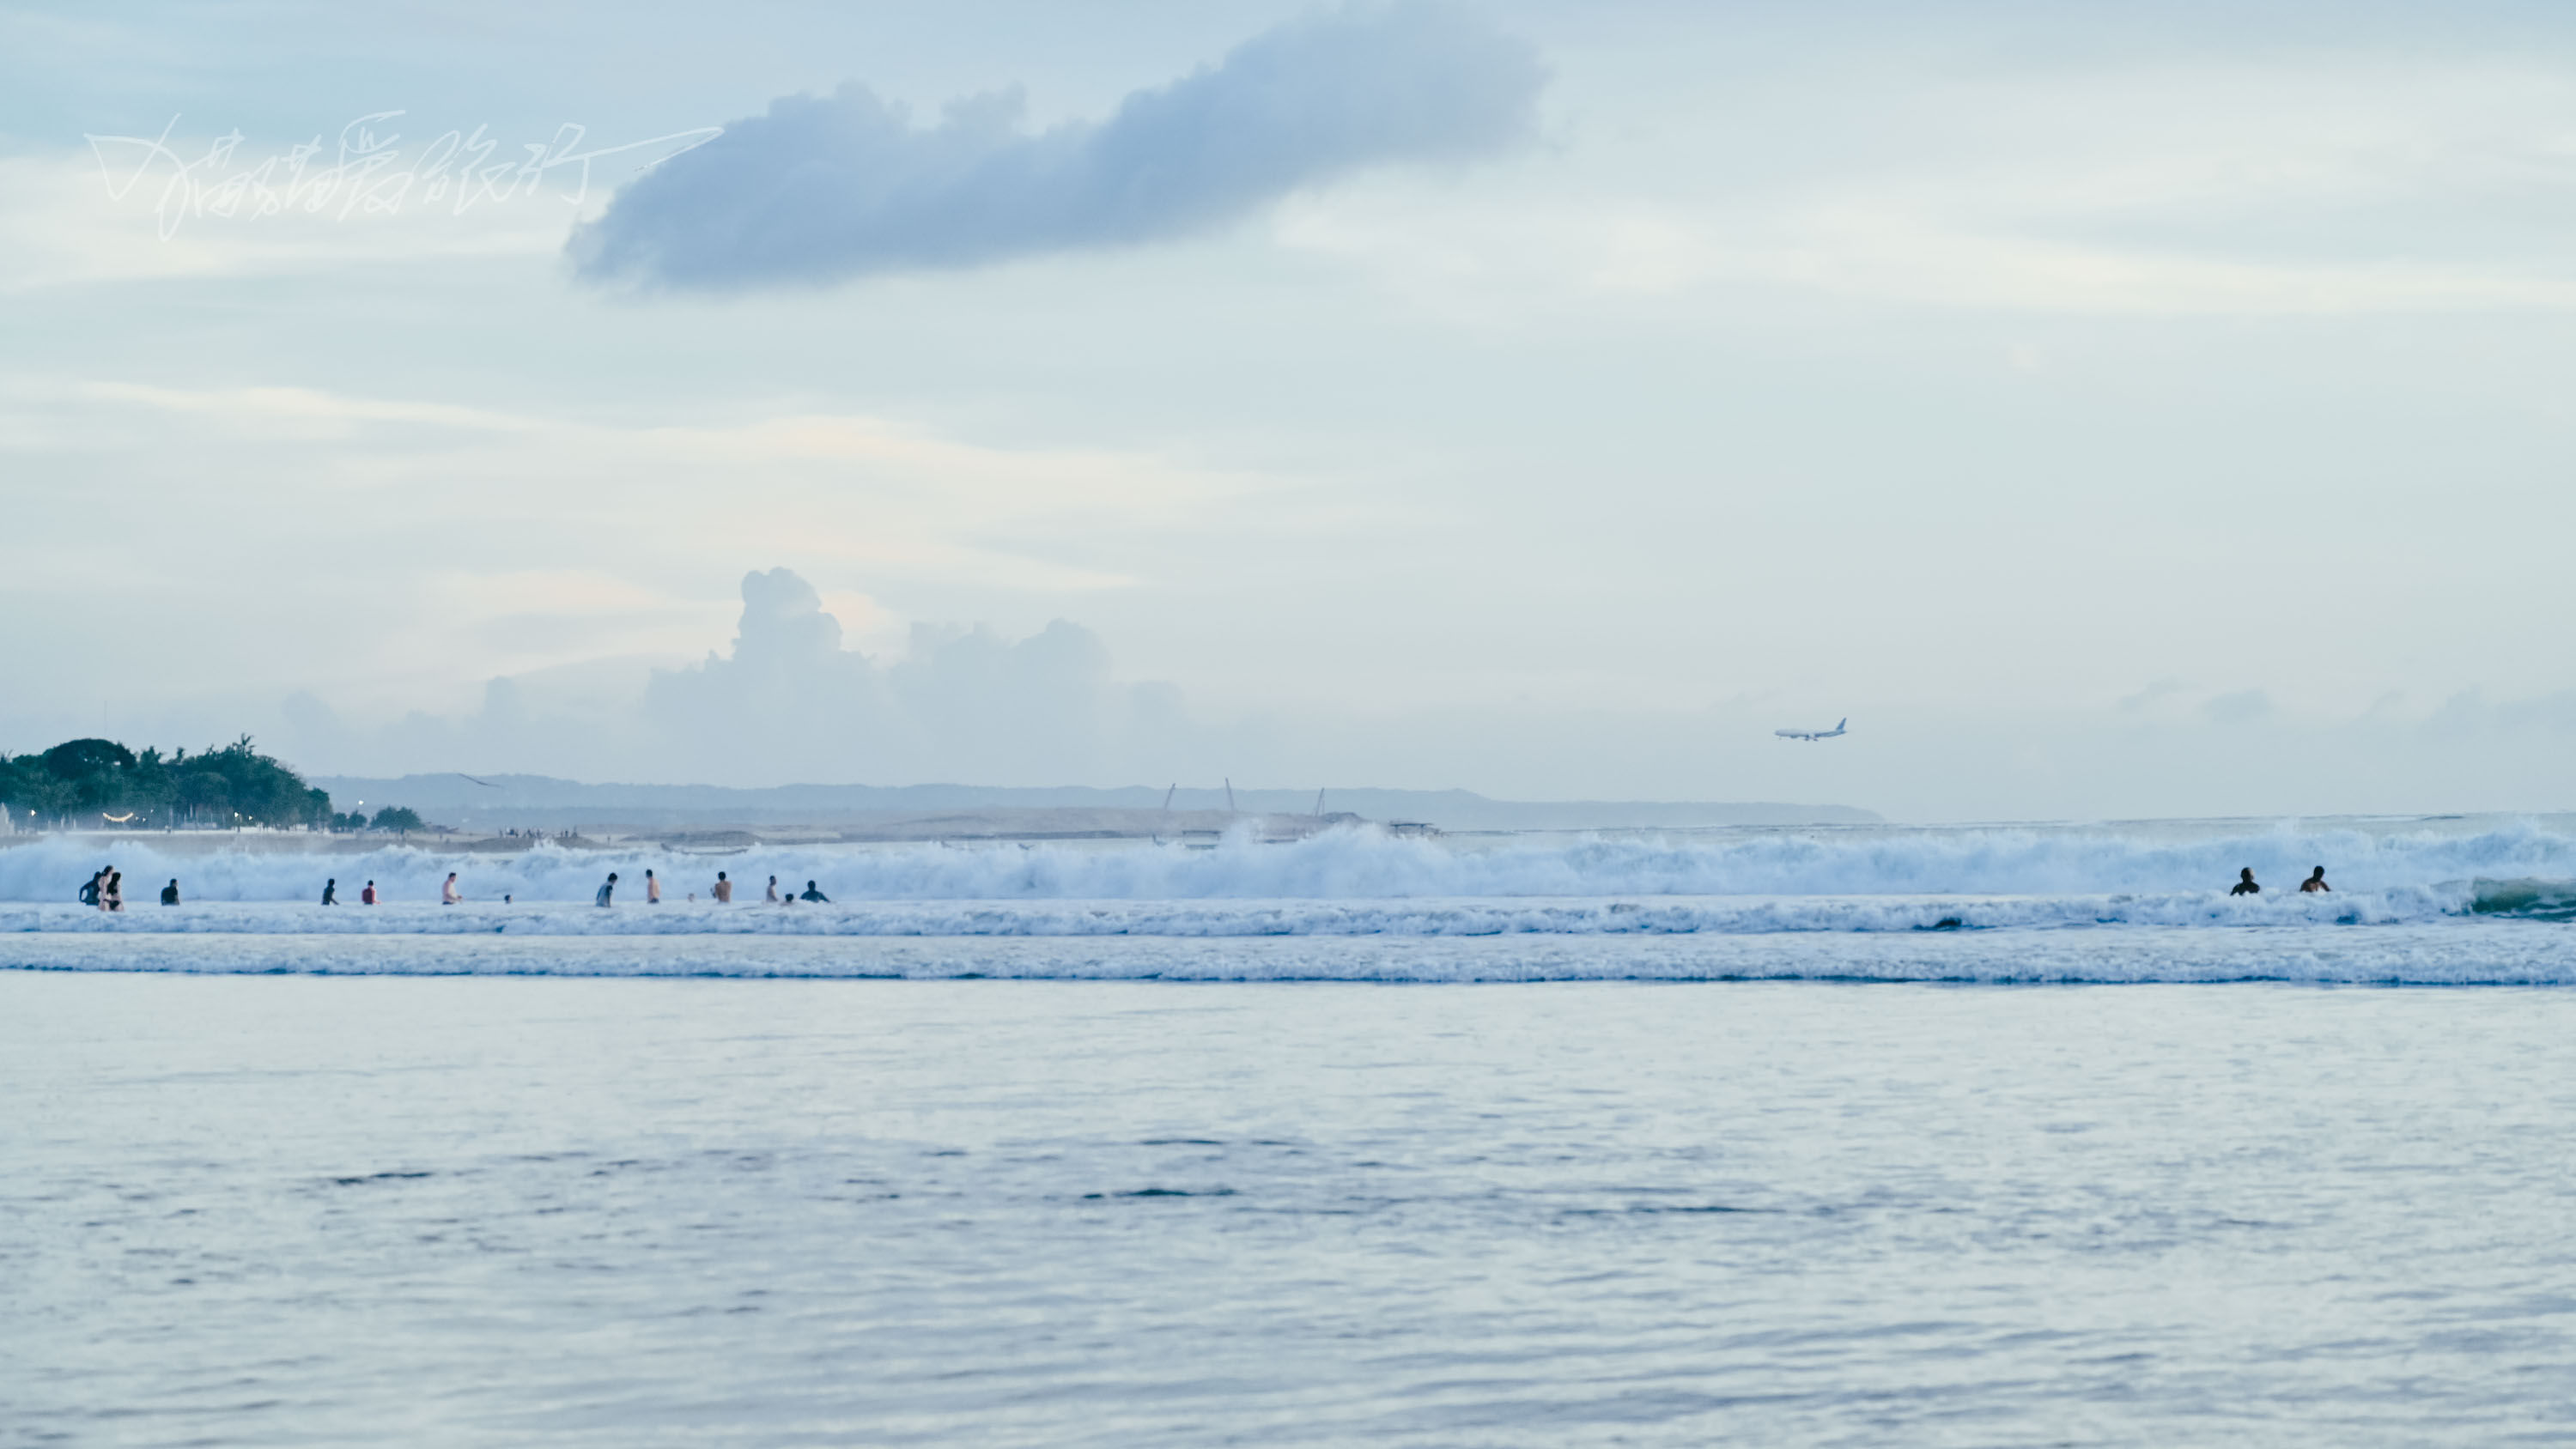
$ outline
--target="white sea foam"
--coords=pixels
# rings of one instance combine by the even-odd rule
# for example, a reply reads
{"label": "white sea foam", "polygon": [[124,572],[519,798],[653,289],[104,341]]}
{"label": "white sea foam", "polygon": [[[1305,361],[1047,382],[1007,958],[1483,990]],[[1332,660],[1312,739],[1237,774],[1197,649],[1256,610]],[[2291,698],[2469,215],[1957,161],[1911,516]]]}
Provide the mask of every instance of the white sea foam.
{"label": "white sea foam", "polygon": [[368,975],[656,976],[952,979],[969,977],[1066,980],[1467,982],[1815,980],[2023,984],[2265,981],[2326,984],[2576,985],[2576,957],[2566,925],[2457,918],[2430,924],[2223,929],[2145,926],[2126,929],[1672,935],[947,937],[736,934],[581,936],[486,932],[429,934],[204,934],[104,932],[0,934],[0,968],[79,971]]}
{"label": "white sea foam", "polygon": [[[2563,917],[2576,905],[2576,837],[2518,823],[2495,828],[2248,829],[2243,826],[1735,832],[1703,836],[1520,837],[1474,842],[1399,839],[1363,829],[1275,847],[1240,838],[1210,852],[1140,845],[766,847],[708,862],[657,850],[534,850],[503,856],[398,847],[358,855],[218,849],[210,853],[139,836],[114,845],[49,839],[0,851],[0,968],[153,970],[1425,980],[1803,978],[2010,981],[2276,979],[2349,982],[2576,983]],[[108,915],[66,900],[88,872],[112,858],[130,881],[128,910]],[[754,899],[770,874],[792,888],[817,879],[833,902],[769,906]],[[723,908],[699,899],[720,865],[747,898]],[[2257,897],[2224,894],[2236,868],[2250,863],[2274,888]],[[2294,881],[2318,861],[2333,867],[2334,894],[2300,895]],[[615,908],[590,906],[594,884],[612,868],[624,878]],[[454,908],[431,903],[452,868],[472,900]],[[189,902],[173,910],[152,904],[159,882],[177,875]],[[638,890],[646,867],[663,873],[666,901],[646,906]],[[315,903],[324,876],[338,879],[342,905]],[[390,903],[354,903],[371,878]]]}
{"label": "white sea foam", "polygon": [[2312,864],[2326,864],[2340,895],[2431,888],[2478,878],[2576,879],[2576,836],[2521,823],[2467,832],[2446,829],[2213,825],[2193,827],[1772,830],[1685,836],[1525,836],[1465,843],[1392,837],[1371,829],[1339,830],[1293,844],[1265,845],[1239,837],[1210,852],[1140,844],[775,846],[706,860],[655,848],[563,850],[550,845],[504,855],[394,846],[359,854],[200,850],[147,835],[116,840],[48,838],[0,850],[0,902],[65,902],[102,862],[123,870],[129,900],[146,903],[174,875],[191,901],[312,902],[332,876],[346,901],[370,878],[393,900],[431,901],[451,869],[471,899],[587,903],[606,872],[621,874],[621,899],[640,897],[643,870],[659,871],[668,897],[707,892],[720,868],[753,896],[771,874],[797,887],[810,878],[840,902],[1289,900],[1345,902],[1440,898],[1964,895],[2156,897],[2220,892],[2248,865],[2277,893],[2291,890]]}
{"label": "white sea foam", "polygon": [[352,906],[216,902],[169,909],[140,905],[115,916],[75,905],[0,905],[0,932],[74,932],[105,935],[204,934],[635,936],[1187,937],[1360,936],[1422,937],[1735,935],[1804,932],[1859,933],[2128,926],[2257,928],[2426,922],[2468,913],[2467,888],[2406,887],[2380,891],[2232,898],[2212,892],[2124,896],[1802,896],[1579,898],[1520,897],[1242,901],[942,901],[716,906],[706,902],[600,908],[562,903]]}

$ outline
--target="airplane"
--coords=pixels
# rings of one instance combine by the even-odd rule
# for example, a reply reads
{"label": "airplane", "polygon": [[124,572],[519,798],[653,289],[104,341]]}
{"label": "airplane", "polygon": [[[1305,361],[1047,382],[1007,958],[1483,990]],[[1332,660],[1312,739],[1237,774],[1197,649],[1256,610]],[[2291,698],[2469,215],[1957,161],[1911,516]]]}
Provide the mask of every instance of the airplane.
{"label": "airplane", "polygon": [[1792,729],[1782,729],[1774,732],[1777,737],[1806,741],[1814,741],[1839,737],[1846,733],[1848,721],[1847,717],[1830,730],[1805,731]]}

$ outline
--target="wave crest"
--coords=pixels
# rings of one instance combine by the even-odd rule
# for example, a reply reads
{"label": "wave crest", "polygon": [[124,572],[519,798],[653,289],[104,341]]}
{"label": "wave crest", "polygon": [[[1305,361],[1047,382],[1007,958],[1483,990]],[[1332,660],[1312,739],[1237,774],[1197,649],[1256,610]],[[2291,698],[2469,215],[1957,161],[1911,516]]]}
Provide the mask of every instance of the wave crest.
{"label": "wave crest", "polygon": [[798,886],[812,878],[839,902],[976,901],[1386,900],[1448,898],[1962,895],[2089,896],[2199,895],[2224,889],[2244,865],[2283,892],[2322,863],[2342,896],[2472,881],[2576,881],[2576,836],[2520,824],[2475,831],[2216,826],[1748,830],[1689,836],[1522,836],[1470,841],[1397,838],[1373,829],[1343,829],[1282,846],[1236,837],[1211,852],[1125,842],[1108,844],[766,846],[711,860],[652,847],[594,850],[543,845],[510,855],[394,845],[353,854],[297,847],[296,837],[268,837],[259,849],[207,849],[190,837],[46,838],[0,849],[0,902],[64,903],[102,862],[124,870],[130,900],[148,904],[162,881],[178,876],[190,901],[313,902],[330,876],[348,900],[370,878],[393,900],[430,901],[451,869],[472,899],[586,903],[607,871],[621,873],[621,894],[639,896],[643,871],[659,871],[670,898],[707,892],[718,869],[755,897],[768,875]]}

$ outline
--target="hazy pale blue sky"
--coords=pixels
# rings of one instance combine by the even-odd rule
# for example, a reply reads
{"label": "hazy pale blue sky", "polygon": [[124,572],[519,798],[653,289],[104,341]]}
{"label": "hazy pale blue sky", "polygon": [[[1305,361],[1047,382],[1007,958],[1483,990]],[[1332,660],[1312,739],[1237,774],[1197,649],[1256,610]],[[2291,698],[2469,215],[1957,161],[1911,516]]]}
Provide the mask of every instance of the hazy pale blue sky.
{"label": "hazy pale blue sky", "polygon": [[[595,779],[1458,785],[1499,795],[1831,799],[1907,818],[2576,808],[2576,668],[2562,649],[2576,328],[2576,20],[2555,6],[1857,6],[788,5],[0,5],[0,748],[92,732],[191,745],[250,729],[316,771],[534,769]],[[653,144],[468,190],[438,158],[481,132],[486,161]],[[322,174],[346,137],[380,159],[357,187]],[[1799,747],[1769,733],[1849,716],[1851,737]]]}

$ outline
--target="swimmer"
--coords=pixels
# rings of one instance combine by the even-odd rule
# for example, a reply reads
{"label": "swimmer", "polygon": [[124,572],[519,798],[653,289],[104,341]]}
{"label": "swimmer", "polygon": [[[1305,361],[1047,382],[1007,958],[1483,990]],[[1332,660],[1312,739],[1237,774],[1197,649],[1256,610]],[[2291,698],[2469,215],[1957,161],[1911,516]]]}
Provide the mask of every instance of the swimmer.
{"label": "swimmer", "polygon": [[2300,893],[2331,893],[2331,888],[2325,880],[2325,868],[2321,865],[2315,867],[2311,876],[2299,886]]}
{"label": "swimmer", "polygon": [[809,880],[803,893],[796,898],[809,902],[828,903],[829,898],[819,891],[817,884],[814,880]]}
{"label": "swimmer", "polygon": [[2230,891],[2230,896],[2253,895],[2260,894],[2261,887],[2256,882],[2250,867],[2241,869],[2240,879]]}
{"label": "swimmer", "polygon": [[713,898],[718,903],[730,903],[732,896],[732,885],[725,872],[720,871],[713,887]]}
{"label": "swimmer", "polygon": [[441,894],[442,904],[451,906],[460,903],[462,899],[458,886],[458,873],[450,872],[443,883]]}
{"label": "swimmer", "polygon": [[618,875],[611,871],[597,893],[595,899],[595,907],[612,907],[613,893],[618,880]]}

